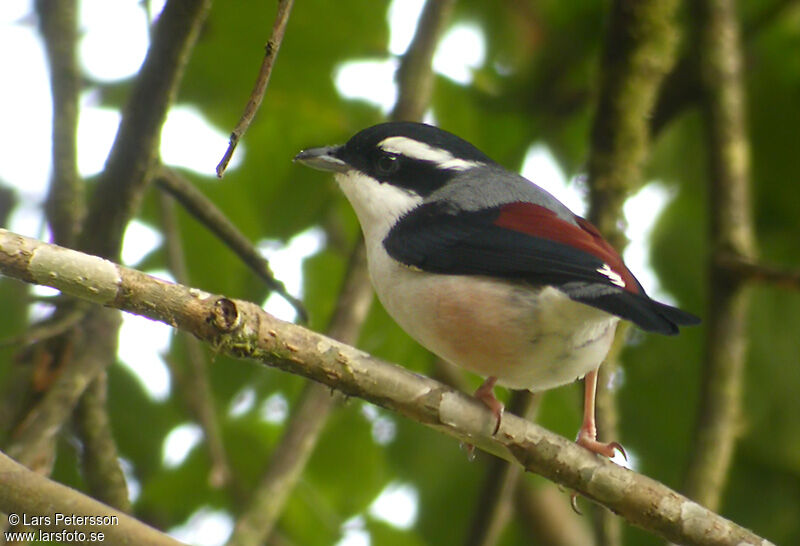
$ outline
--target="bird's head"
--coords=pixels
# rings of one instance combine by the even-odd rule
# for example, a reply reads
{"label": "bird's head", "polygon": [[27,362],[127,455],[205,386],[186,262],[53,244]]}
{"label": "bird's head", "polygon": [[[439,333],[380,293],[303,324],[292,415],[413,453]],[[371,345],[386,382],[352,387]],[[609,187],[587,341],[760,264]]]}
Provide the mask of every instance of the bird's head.
{"label": "bird's head", "polygon": [[408,122],[389,122],[370,127],[359,132],[343,145],[306,149],[297,155],[294,160],[316,169],[333,172],[337,181],[355,209],[365,230],[375,223],[392,225],[404,214],[421,204],[433,194],[469,171],[495,165],[493,161],[470,143],[448,132],[427,124]]}

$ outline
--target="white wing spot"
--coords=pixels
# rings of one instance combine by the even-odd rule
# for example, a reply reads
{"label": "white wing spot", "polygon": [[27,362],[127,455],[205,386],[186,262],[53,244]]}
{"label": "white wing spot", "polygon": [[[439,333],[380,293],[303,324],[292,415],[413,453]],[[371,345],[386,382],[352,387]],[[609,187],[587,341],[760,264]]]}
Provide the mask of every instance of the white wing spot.
{"label": "white wing spot", "polygon": [[621,275],[611,269],[611,268],[608,264],[604,263],[602,267],[597,269],[596,271],[601,274],[609,278],[612,284],[614,284],[622,288],[626,288],[626,284]]}

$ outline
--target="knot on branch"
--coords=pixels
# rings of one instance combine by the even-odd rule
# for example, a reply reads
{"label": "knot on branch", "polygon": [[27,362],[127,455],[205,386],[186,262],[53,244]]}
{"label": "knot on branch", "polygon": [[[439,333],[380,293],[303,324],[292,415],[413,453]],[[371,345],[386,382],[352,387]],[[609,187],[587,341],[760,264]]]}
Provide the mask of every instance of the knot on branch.
{"label": "knot on branch", "polygon": [[221,297],[215,301],[211,315],[208,321],[222,333],[230,333],[238,327],[240,322],[240,316],[238,308],[234,301],[225,297]]}

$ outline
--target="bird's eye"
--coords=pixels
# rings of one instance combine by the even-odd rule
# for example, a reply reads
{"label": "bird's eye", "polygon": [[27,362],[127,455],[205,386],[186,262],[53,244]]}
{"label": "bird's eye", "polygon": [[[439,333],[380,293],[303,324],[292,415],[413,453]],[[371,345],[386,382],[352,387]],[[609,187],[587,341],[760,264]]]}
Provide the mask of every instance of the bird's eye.
{"label": "bird's eye", "polygon": [[389,175],[395,173],[398,169],[400,165],[400,161],[397,155],[385,153],[383,153],[375,160],[375,167],[378,173],[384,175]]}

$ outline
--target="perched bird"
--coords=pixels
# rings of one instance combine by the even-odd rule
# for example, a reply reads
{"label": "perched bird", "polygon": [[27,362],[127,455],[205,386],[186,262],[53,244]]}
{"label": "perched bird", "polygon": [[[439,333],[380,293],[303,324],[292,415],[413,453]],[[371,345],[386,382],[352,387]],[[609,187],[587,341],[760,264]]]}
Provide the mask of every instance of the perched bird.
{"label": "perched bird", "polygon": [[503,407],[493,394],[495,383],[514,389],[547,390],[585,377],[585,409],[577,443],[594,452],[611,458],[620,444],[597,441],[594,406],[598,367],[608,353],[620,317],[647,331],[669,335],[678,334],[678,326],[700,323],[696,316],[650,298],[613,248],[588,221],[576,215],[553,196],[524,177],[503,168],[465,140],[434,126],[409,122],[387,122],[356,133],[345,145],[306,149],[294,159],[313,168],[331,172],[356,212],[364,235],[370,276],[378,297],[392,318],[419,343],[445,360],[487,378],[475,395],[494,412],[499,427]]}

